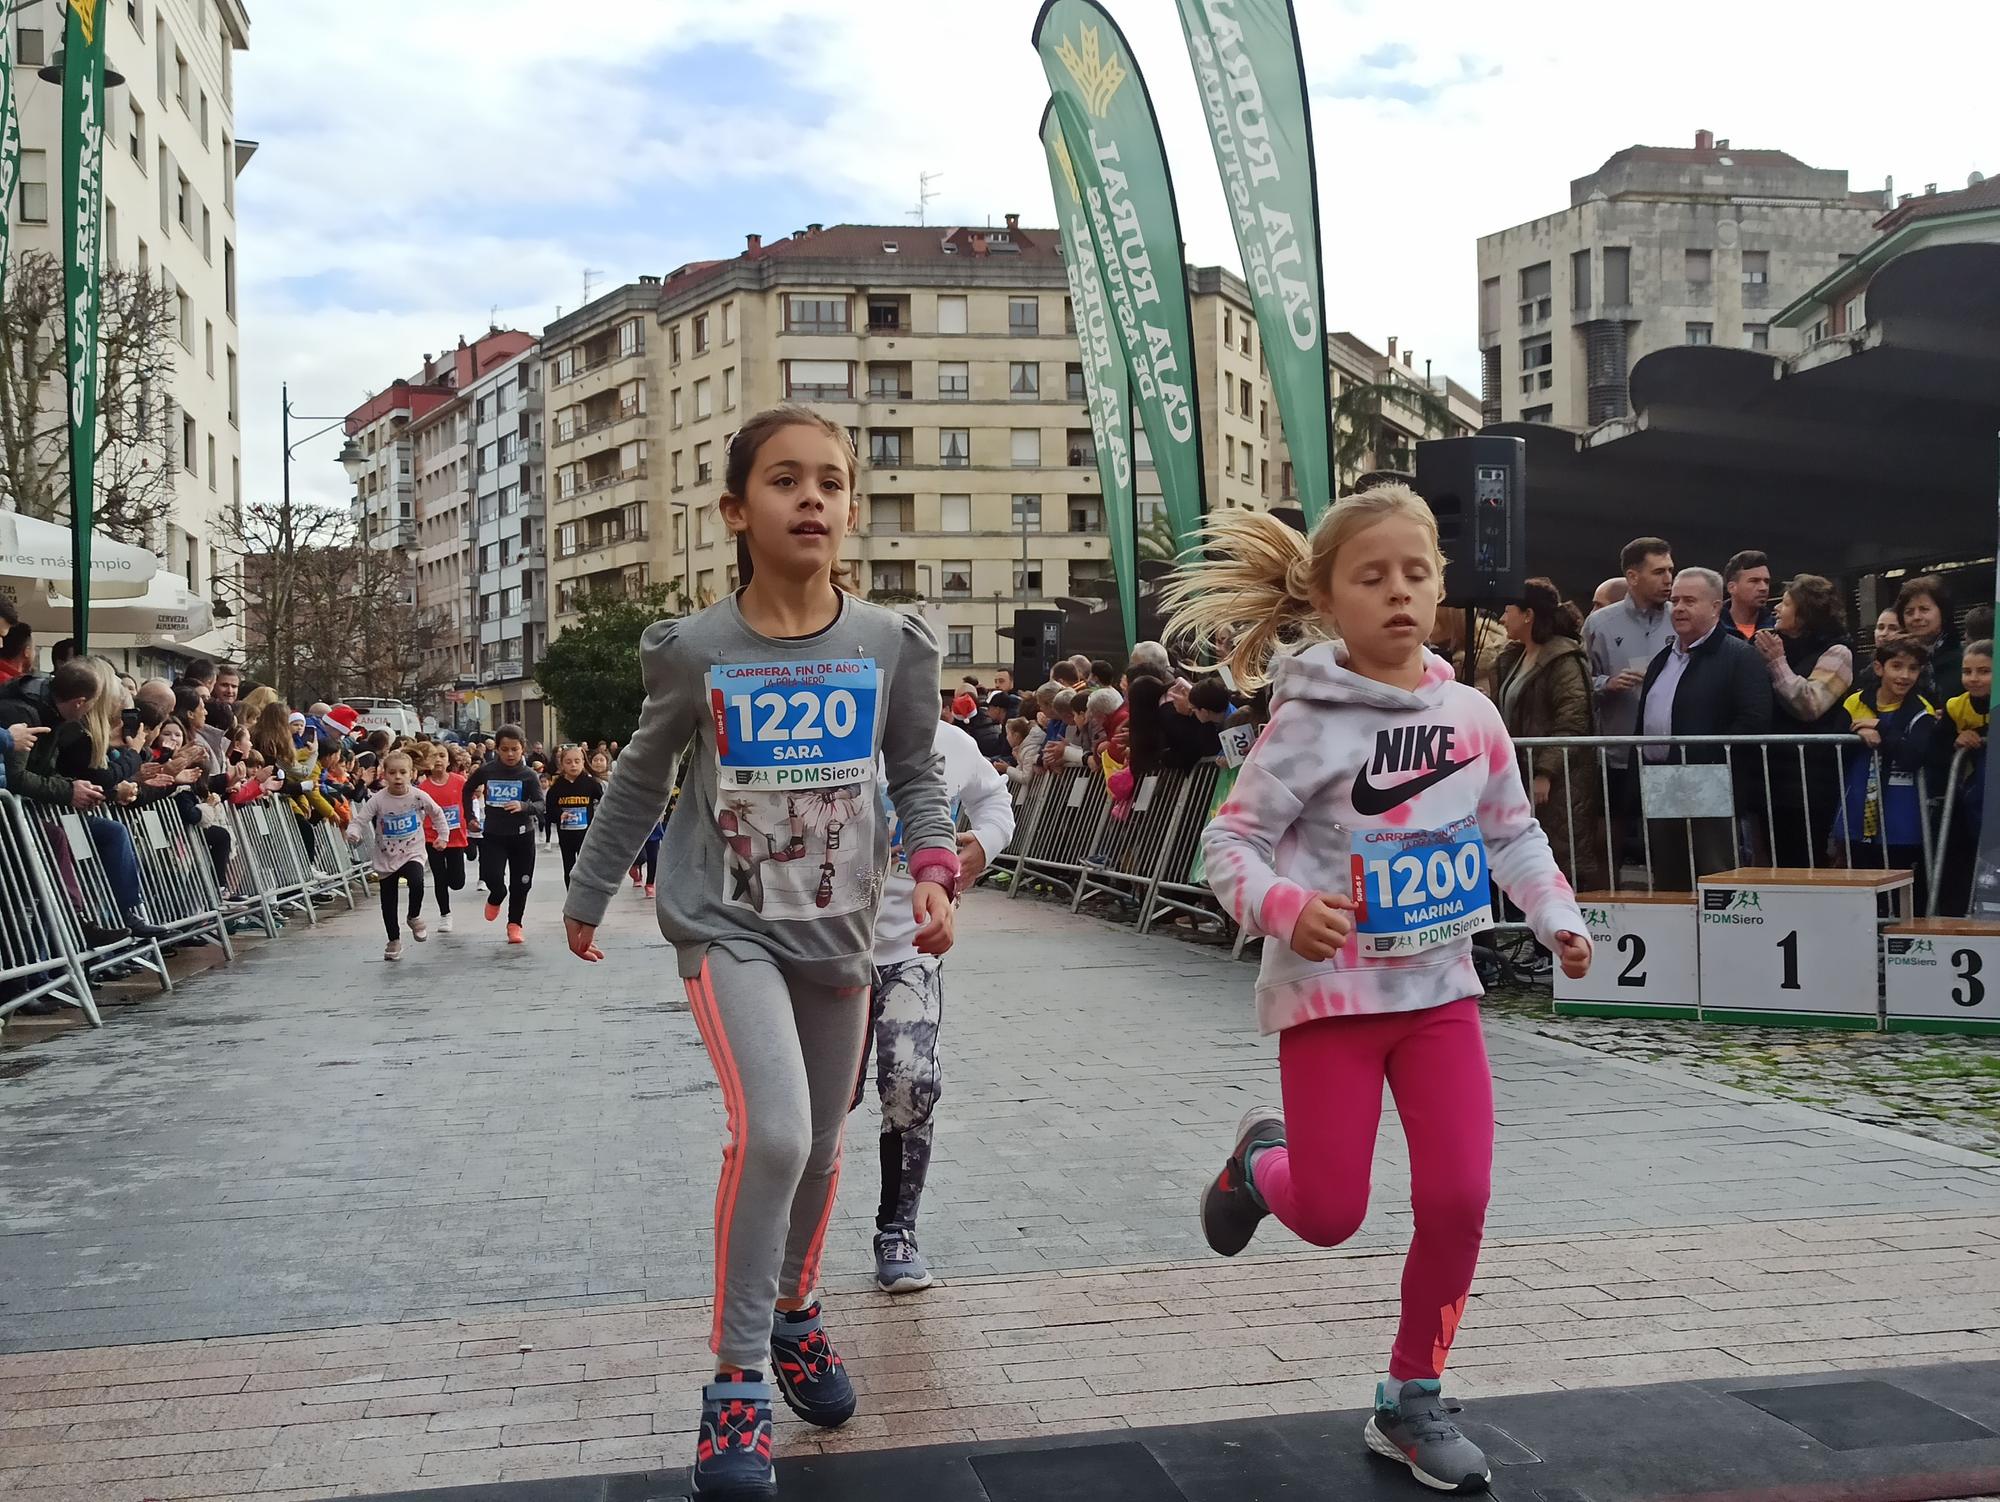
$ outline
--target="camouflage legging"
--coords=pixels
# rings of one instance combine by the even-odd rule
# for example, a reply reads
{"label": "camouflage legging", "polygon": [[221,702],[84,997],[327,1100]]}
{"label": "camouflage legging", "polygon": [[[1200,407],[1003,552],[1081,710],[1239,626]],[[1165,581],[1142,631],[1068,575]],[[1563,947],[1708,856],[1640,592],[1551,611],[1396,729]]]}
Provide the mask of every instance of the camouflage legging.
{"label": "camouflage legging", "polygon": [[938,1040],[942,1017],[942,961],[936,958],[923,957],[876,968],[868,1033],[854,1099],[857,1108],[867,1087],[868,1047],[873,1047],[882,1121],[880,1142],[882,1195],[876,1223],[879,1231],[893,1226],[913,1231],[931,1157],[934,1130],[933,1111],[943,1089]]}

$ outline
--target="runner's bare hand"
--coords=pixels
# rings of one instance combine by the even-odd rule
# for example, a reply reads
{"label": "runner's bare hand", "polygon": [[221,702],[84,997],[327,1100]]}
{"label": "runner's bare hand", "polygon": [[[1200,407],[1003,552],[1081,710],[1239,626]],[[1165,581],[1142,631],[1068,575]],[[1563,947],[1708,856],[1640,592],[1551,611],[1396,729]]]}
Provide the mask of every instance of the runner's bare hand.
{"label": "runner's bare hand", "polygon": [[603,958],[602,951],[595,945],[594,938],[597,925],[584,923],[573,918],[565,917],[564,921],[568,945],[572,953],[585,961],[595,963]]}
{"label": "runner's bare hand", "polygon": [[1344,895],[1315,894],[1300,913],[1290,939],[1290,947],[1302,958],[1315,963],[1330,959],[1345,946],[1354,929],[1354,900]]}
{"label": "runner's bare hand", "polygon": [[988,865],[988,857],[976,834],[966,831],[956,835],[961,868],[960,890],[969,888]]}
{"label": "runner's bare hand", "polygon": [[954,910],[951,894],[941,883],[923,880],[916,885],[913,897],[913,917],[919,926],[913,944],[920,954],[941,956],[951,948],[954,936]]}
{"label": "runner's bare hand", "polygon": [[1558,960],[1566,977],[1572,980],[1581,980],[1589,970],[1594,946],[1588,936],[1566,931],[1561,931],[1556,934]]}

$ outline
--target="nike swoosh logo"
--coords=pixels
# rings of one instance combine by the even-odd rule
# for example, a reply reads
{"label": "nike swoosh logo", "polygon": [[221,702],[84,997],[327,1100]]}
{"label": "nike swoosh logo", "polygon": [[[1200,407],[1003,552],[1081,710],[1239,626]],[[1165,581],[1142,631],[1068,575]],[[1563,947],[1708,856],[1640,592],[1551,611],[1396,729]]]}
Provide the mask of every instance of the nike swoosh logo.
{"label": "nike swoosh logo", "polygon": [[1406,802],[1465,768],[1475,764],[1475,759],[1448,764],[1388,788],[1377,787],[1368,781],[1366,766],[1357,774],[1351,792],[1351,801],[1357,813],[1367,816],[1378,816]]}

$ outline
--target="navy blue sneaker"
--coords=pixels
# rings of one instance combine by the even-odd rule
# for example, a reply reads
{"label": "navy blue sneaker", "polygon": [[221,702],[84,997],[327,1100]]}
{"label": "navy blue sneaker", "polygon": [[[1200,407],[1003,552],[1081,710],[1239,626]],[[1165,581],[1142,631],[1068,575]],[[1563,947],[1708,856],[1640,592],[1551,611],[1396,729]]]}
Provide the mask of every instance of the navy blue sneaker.
{"label": "navy blue sneaker", "polygon": [[701,1415],[692,1481],[693,1495],[714,1502],[761,1502],[778,1496],[772,1454],[773,1433],[771,1384],[761,1380],[718,1380],[703,1387]]}
{"label": "navy blue sneaker", "polygon": [[816,1301],[796,1312],[777,1311],[775,1315],[771,1345],[776,1383],[789,1407],[803,1420],[820,1427],[835,1428],[847,1421],[856,1409],[856,1396],[840,1356],[835,1352],[822,1329],[820,1304]]}

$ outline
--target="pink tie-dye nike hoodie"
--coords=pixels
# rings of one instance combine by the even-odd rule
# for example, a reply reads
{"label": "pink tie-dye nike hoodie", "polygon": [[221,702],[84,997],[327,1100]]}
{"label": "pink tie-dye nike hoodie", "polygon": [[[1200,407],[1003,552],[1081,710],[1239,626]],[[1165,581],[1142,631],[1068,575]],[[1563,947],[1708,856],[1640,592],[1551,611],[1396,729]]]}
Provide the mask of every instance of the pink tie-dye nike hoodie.
{"label": "pink tie-dye nike hoodie", "polygon": [[[1303,908],[1315,893],[1355,896],[1350,833],[1369,829],[1438,830],[1475,814],[1494,877],[1548,946],[1558,931],[1587,932],[1573,892],[1558,868],[1523,786],[1511,740],[1496,709],[1480,692],[1456,682],[1446,661],[1426,652],[1424,683],[1413,693],[1360,676],[1343,666],[1340,644],[1327,642],[1279,659],[1273,671],[1272,718],[1242,768],[1236,786],[1202,836],[1209,881],[1233,918],[1252,933],[1267,936],[1256,991],[1260,1030],[1268,1034],[1321,1017],[1415,1011],[1482,993],[1466,936],[1404,957],[1362,955],[1353,939],[1331,961],[1309,962],[1290,949],[1290,935]],[[1397,797],[1405,783],[1420,790]]]}

